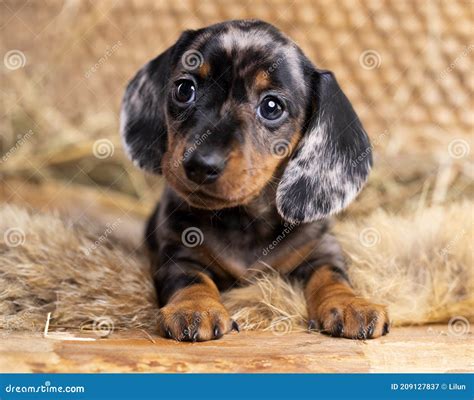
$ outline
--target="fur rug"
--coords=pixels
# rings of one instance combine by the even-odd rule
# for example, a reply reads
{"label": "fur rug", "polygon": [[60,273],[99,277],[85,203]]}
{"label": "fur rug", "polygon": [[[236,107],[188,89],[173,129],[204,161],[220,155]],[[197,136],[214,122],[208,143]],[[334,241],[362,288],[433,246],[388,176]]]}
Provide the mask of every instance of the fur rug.
{"label": "fur rug", "polygon": [[[114,225],[100,226],[89,221],[75,224],[56,214],[37,213],[32,214],[17,206],[5,205],[0,207],[0,328],[16,330],[42,330],[48,313],[51,312],[51,329],[92,328],[121,329],[138,328],[154,332],[157,305],[148,265],[143,249],[136,249],[134,242],[120,239],[114,234]],[[358,221],[347,219],[336,223],[335,231],[350,261],[350,277],[358,293],[388,305],[394,325],[444,322],[453,317],[474,318],[474,284],[472,262],[472,243],[473,231],[472,216],[473,202],[466,201],[448,206],[428,208],[413,214],[392,215],[382,210]],[[223,296],[226,306],[244,329],[271,329],[277,334],[306,328],[306,310],[301,288],[288,282],[270,271],[245,287],[231,290]]]}

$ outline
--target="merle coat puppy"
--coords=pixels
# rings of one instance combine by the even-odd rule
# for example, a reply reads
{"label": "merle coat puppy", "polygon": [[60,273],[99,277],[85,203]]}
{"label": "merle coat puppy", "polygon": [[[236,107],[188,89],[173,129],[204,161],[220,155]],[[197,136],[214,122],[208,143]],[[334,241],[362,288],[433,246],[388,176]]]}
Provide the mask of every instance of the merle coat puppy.
{"label": "merle coat puppy", "polygon": [[220,291],[244,283],[257,271],[262,274],[267,266],[304,283],[310,327],[332,335],[357,339],[374,338],[388,333],[389,321],[385,308],[357,296],[350,287],[340,247],[328,231],[328,217],[344,209],[357,195],[367,179],[372,163],[370,143],[358,117],[331,72],[317,69],[294,43],[270,24],[254,20],[224,22],[197,30],[185,31],[174,45],[145,65],[129,83],[123,101],[121,117],[121,132],[127,153],[138,167],[156,174],[163,174],[167,183],[162,199],[149,221],[145,237],[152,255],[152,266],[160,308],[157,324],[160,335],[179,340],[203,341],[218,338],[238,327],[220,301]]}

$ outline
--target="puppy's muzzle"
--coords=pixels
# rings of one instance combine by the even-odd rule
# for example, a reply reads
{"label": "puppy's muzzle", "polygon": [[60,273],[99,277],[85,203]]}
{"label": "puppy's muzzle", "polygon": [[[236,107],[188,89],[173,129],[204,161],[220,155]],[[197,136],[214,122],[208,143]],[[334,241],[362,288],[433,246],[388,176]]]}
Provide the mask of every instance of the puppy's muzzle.
{"label": "puppy's muzzle", "polygon": [[202,153],[197,150],[186,156],[183,162],[183,165],[187,178],[192,181],[199,184],[209,184],[215,182],[223,172],[227,162],[226,157],[216,152],[206,153]]}

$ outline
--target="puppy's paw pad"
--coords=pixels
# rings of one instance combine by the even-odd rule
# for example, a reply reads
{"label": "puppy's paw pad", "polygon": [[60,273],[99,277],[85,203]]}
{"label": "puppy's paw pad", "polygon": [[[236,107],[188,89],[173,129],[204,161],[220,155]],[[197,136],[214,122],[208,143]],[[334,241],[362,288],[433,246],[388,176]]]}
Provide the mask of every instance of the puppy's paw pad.
{"label": "puppy's paw pad", "polygon": [[161,336],[174,339],[180,341],[204,341],[217,339],[221,337],[232,330],[236,330],[235,321],[231,320],[227,311],[221,303],[213,299],[206,299],[201,301],[185,301],[169,304],[160,309],[158,316],[158,331]]}
{"label": "puppy's paw pad", "polygon": [[366,299],[354,297],[339,299],[329,299],[322,303],[311,318],[310,329],[316,327],[324,333],[337,337],[344,337],[354,339],[367,339],[379,337],[388,333],[390,328],[390,323],[385,306],[372,303]]}

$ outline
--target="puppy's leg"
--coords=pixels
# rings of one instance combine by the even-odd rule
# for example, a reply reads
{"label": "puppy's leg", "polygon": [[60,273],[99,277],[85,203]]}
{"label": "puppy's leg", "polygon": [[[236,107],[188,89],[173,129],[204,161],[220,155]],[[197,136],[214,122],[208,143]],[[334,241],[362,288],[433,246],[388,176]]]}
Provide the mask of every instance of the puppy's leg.
{"label": "puppy's leg", "polygon": [[154,275],[161,306],[158,317],[158,331],[162,336],[181,341],[205,341],[219,338],[233,329],[238,330],[237,324],[231,320],[227,311],[221,302],[219,291],[212,279],[205,273],[194,268],[186,262],[173,262],[160,266]]}
{"label": "puppy's leg", "polygon": [[317,328],[330,335],[355,339],[362,339],[375,338],[386,334],[389,330],[389,321],[387,312],[384,306],[373,303],[356,295],[353,291],[343,271],[337,267],[324,265],[315,269],[306,284],[305,291],[310,323],[310,328]]}
{"label": "puppy's leg", "polygon": [[356,295],[352,289],[345,271],[345,264],[341,249],[335,238],[327,233],[322,236],[310,257],[289,275],[303,282],[304,286],[310,324],[310,329],[314,328],[331,335],[356,339],[374,338],[386,334],[389,329],[389,320],[385,307],[371,302]]}

